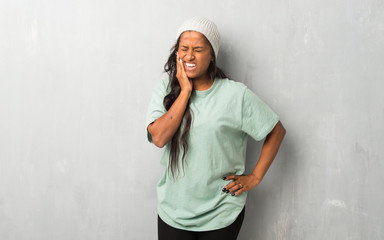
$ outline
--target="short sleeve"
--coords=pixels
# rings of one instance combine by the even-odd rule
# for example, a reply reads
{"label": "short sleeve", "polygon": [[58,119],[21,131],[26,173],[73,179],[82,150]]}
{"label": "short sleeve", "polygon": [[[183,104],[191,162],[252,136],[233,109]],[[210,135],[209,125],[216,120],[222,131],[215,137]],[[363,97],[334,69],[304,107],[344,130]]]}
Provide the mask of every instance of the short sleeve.
{"label": "short sleeve", "polygon": [[257,96],[253,93],[250,89],[246,88],[243,98],[242,111],[241,129],[246,133],[252,137],[257,141],[259,141],[266,137],[271,131],[277,123],[279,119],[278,115],[267,105]]}
{"label": "short sleeve", "polygon": [[[146,128],[157,119],[166,113],[166,109],[163,105],[163,100],[165,96],[167,93],[168,79],[162,79],[155,85],[152,91],[152,96],[149,105],[146,120]],[[152,143],[152,137],[147,128],[147,135],[148,141]]]}

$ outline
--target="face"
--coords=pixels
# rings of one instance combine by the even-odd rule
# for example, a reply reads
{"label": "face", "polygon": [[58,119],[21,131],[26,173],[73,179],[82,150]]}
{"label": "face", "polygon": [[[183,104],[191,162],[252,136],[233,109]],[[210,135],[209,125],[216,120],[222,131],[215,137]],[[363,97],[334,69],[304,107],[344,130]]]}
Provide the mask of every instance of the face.
{"label": "face", "polygon": [[208,69],[210,62],[214,60],[213,54],[209,43],[207,39],[201,33],[194,31],[187,31],[181,34],[179,45],[178,54],[182,60],[186,71],[187,76],[192,79],[205,78],[209,79]]}

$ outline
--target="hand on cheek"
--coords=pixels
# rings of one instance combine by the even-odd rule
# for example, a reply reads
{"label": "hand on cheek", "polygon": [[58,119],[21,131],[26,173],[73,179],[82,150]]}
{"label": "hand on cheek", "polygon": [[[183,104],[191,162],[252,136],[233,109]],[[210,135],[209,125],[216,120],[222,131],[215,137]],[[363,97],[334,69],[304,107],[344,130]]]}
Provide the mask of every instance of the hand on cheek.
{"label": "hand on cheek", "polygon": [[176,52],[176,59],[177,69],[176,76],[179,82],[181,89],[181,90],[185,90],[191,92],[193,87],[192,82],[188,77],[185,70],[183,62],[179,56],[178,52]]}

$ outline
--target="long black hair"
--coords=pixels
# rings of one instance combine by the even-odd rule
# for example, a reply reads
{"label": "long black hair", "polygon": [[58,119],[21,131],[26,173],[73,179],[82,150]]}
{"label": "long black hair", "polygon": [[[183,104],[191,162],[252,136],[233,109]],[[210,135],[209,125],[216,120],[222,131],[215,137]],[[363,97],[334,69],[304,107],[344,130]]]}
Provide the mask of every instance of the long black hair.
{"label": "long black hair", "polygon": [[[187,140],[192,120],[192,113],[190,108],[190,104],[191,98],[188,101],[181,124],[175,133],[172,139],[170,144],[170,148],[169,163],[168,168],[174,177],[176,170],[178,171],[178,165],[180,149],[180,144],[183,150],[182,161],[184,167],[184,158],[188,150],[188,142]],[[177,71],[176,54],[178,50],[180,41],[181,34],[172,48],[171,48],[169,57],[167,61],[164,66],[164,70],[168,73],[170,81],[169,80],[168,90],[170,87],[170,92],[164,97],[163,104],[166,110],[168,111],[181,92],[181,88],[178,80],[176,76]],[[210,62],[208,69],[209,76],[213,81],[216,77],[219,78],[228,78],[225,74],[220,68],[216,66],[216,59],[214,56],[214,60]],[[214,55],[214,51],[207,38],[206,40],[210,44],[212,56]],[[194,89],[191,96],[192,97],[194,94]],[[182,129],[181,138],[180,136],[181,128]]]}

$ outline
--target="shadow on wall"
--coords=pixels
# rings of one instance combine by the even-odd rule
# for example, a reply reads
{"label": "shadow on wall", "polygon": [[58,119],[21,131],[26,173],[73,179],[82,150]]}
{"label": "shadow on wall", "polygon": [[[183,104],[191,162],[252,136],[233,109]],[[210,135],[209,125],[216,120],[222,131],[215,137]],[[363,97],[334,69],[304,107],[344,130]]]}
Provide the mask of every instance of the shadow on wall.
{"label": "shadow on wall", "polygon": [[[296,208],[294,198],[297,195],[294,187],[297,177],[299,167],[297,165],[296,161],[294,140],[290,138],[289,133],[287,133],[277,156],[268,171],[260,185],[248,193],[245,217],[242,229],[239,235],[239,240],[266,239],[290,239],[288,234],[294,223],[295,211]],[[251,173],[256,164],[261,151],[263,141],[257,142],[249,137],[248,141],[247,150],[246,174]],[[284,199],[290,200],[282,202]]]}

